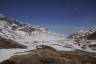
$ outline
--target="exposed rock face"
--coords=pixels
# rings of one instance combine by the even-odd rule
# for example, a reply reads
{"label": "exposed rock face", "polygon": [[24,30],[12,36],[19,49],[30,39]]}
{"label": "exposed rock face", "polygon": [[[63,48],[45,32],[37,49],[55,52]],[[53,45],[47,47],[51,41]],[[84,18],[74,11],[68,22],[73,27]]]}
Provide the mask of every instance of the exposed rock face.
{"label": "exposed rock face", "polygon": [[96,40],[96,32],[93,33],[87,36],[87,39],[92,40]]}
{"label": "exposed rock face", "polygon": [[96,64],[96,57],[90,55],[86,52],[70,52],[58,51],[51,49],[53,50],[45,48],[40,48],[42,49],[38,49],[34,50],[31,52],[27,54],[21,55],[12,56],[11,58],[0,63],[1,64]]}
{"label": "exposed rock face", "polygon": [[25,48],[27,47],[23,45],[18,43],[17,42],[10,39],[7,39],[3,37],[0,37],[0,49],[5,48]]}

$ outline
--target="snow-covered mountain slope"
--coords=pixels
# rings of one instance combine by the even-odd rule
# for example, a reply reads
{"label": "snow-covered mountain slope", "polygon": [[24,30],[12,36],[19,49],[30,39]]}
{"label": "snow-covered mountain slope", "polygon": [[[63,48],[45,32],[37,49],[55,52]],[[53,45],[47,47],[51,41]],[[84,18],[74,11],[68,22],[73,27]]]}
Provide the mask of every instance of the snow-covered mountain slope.
{"label": "snow-covered mountain slope", "polygon": [[[92,39],[92,38],[96,38],[96,27],[95,26],[93,27],[88,30],[81,30],[74,33],[67,37],[72,39],[76,38],[80,38],[83,37],[89,40],[90,40],[90,37],[92,40],[96,40],[96,39]],[[91,36],[92,36],[93,37],[91,37]]]}
{"label": "snow-covered mountain slope", "polygon": [[[0,49],[0,58],[1,56],[0,61],[1,61],[8,58],[13,55],[15,54],[13,53],[19,52],[23,51],[22,52],[30,50],[36,49],[37,46],[41,45],[45,45],[53,47],[58,50],[61,51],[82,51],[95,52],[96,54],[96,49],[94,50],[89,47],[89,46],[87,45],[91,43],[87,43],[83,42],[79,44],[81,45],[77,44],[76,40],[75,42],[74,39],[68,39],[64,37],[66,36],[58,34],[57,34],[48,30],[48,29],[37,26],[34,26],[30,24],[27,24],[23,23],[20,21],[13,19],[10,18],[5,16],[6,15],[0,14],[0,36],[10,39],[14,40],[21,44],[25,45],[29,48],[25,49],[23,49],[19,50],[21,49],[17,50],[19,49],[14,49],[14,52],[13,49],[5,50],[7,49]],[[96,41],[91,41],[92,43],[96,43]],[[6,52],[10,51],[10,53],[9,53]],[[7,56],[6,53],[8,54]]]}
{"label": "snow-covered mountain slope", "polygon": [[1,16],[0,19],[0,36],[1,36],[15,40],[25,40],[38,39],[48,39],[49,41],[49,39],[53,40],[54,39],[58,39],[64,37],[61,35],[59,35],[55,33],[48,31],[49,30],[41,27],[35,26],[30,25],[32,24],[27,24],[21,23],[21,22],[17,20],[11,19],[5,16]]}
{"label": "snow-covered mountain slope", "polygon": [[91,49],[96,52],[96,27],[93,27],[88,30],[81,30],[72,34],[69,36],[67,37],[70,39],[74,40],[76,43],[77,44],[80,46],[82,46],[82,48],[86,48],[86,47],[90,49]]}

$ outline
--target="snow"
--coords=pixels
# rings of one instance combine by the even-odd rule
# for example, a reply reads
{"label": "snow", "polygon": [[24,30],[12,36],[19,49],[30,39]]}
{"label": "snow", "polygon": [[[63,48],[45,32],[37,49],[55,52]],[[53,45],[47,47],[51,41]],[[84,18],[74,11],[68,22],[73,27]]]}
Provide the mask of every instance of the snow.
{"label": "snow", "polygon": [[[80,48],[81,47],[76,44],[73,43],[76,43],[71,40],[63,38],[60,38],[56,39],[56,37],[53,37],[49,38],[51,37],[42,38],[34,37],[32,40],[28,39],[24,40],[26,39],[22,40],[18,40],[16,41],[27,46],[29,48],[25,49],[0,49],[0,62],[9,58],[14,55],[18,55],[13,53],[15,53],[27,51],[36,49],[36,46],[43,45],[47,45],[52,47],[60,51],[73,51],[77,49],[79,50],[83,50],[84,49]],[[94,52],[89,48],[88,48],[83,51],[85,51]],[[70,47],[67,47],[65,46],[69,46]],[[35,38],[36,38],[36,39],[35,40]],[[70,46],[70,45],[71,45],[72,46]],[[96,51],[95,50],[95,52],[96,52]],[[25,54],[25,53],[24,52],[24,54]]]}
{"label": "snow", "polygon": [[[16,55],[15,53],[27,51],[36,49],[36,46],[43,45],[47,45],[52,47],[60,51],[70,51],[81,50],[91,52],[95,52],[96,54],[96,50],[93,50],[88,47],[88,46],[89,45],[84,42],[80,44],[80,47],[78,44],[74,44],[77,43],[73,41],[75,40],[67,39],[65,38],[66,36],[58,34],[55,33],[47,30],[45,28],[32,26],[33,25],[28,24],[24,26],[19,27],[18,24],[12,23],[14,24],[10,25],[7,21],[1,21],[0,19],[0,29],[3,31],[0,31],[0,35],[9,39],[11,39],[17,41],[17,42],[27,46],[29,48],[25,49],[0,49],[0,62],[9,58],[14,55]],[[27,27],[25,26],[35,28],[36,30],[37,31],[28,32],[18,30],[21,29],[25,27]],[[96,44],[96,41],[90,41],[91,43],[89,44]],[[80,48],[84,45],[86,44],[86,49],[85,49]],[[12,26],[16,26],[17,29],[15,30],[10,29],[12,28],[14,28]],[[83,31],[82,30],[80,34],[84,36],[83,32],[85,31]],[[3,27],[6,26],[8,27]],[[93,29],[92,32],[94,31]]]}
{"label": "snow", "polygon": [[23,52],[29,49],[0,49],[0,62],[1,62],[11,57],[12,56],[17,55],[15,53],[19,52]]}
{"label": "snow", "polygon": [[11,26],[19,26],[17,25],[14,23],[13,22]]}
{"label": "snow", "polygon": [[[55,40],[42,40],[40,39],[39,41],[39,39],[35,41],[33,40],[27,41],[29,40],[21,41],[20,40],[17,42],[20,42],[25,45],[29,47],[26,49],[0,49],[0,62],[9,58],[14,55],[22,54],[20,53],[17,52],[25,52],[23,54],[26,54],[25,50],[26,51],[32,50],[36,49],[36,46],[43,45],[47,45],[52,47],[58,50],[59,51],[73,51],[77,49],[80,50],[84,50],[77,45],[73,43],[75,42],[71,42],[73,41],[67,39]],[[85,51],[94,52],[89,48],[88,48],[83,51]],[[71,45],[70,47],[65,47],[63,46],[68,46]],[[19,54],[14,54],[17,53]],[[95,50],[95,52],[96,52],[96,51]]]}

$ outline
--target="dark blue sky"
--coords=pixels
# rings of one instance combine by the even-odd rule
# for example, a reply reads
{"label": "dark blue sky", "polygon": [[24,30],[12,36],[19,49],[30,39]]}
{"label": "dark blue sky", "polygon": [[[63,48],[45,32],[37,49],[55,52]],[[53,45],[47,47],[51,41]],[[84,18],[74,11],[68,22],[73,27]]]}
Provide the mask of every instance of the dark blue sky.
{"label": "dark blue sky", "polygon": [[0,0],[0,12],[5,14],[9,16],[10,17],[15,18],[22,21],[26,23],[30,23],[34,25],[37,25],[46,27],[53,31],[56,31],[57,33],[66,34],[70,33],[75,30],[77,30],[81,28],[87,28],[93,26],[95,26],[96,24],[96,0]]}

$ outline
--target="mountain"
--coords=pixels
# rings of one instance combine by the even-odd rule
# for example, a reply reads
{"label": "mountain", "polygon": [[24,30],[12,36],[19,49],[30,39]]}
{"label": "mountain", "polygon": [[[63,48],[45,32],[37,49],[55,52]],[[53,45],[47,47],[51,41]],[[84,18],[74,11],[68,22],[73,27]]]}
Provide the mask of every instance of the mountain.
{"label": "mountain", "polygon": [[[85,52],[83,51],[89,52],[96,53],[96,49],[94,43],[95,45],[96,41],[91,40],[93,41],[86,40],[85,42],[85,37],[83,39],[79,38],[71,39],[66,38],[64,35],[62,35],[52,32],[49,30],[45,28],[39,26],[35,26],[30,24],[24,23],[21,21],[8,17],[3,14],[0,14],[0,37],[12,40],[27,47],[26,49],[6,49],[8,50],[4,49],[0,49],[0,62],[11,57],[11,56],[15,55],[15,53],[23,52],[32,50],[36,49],[40,46],[45,45],[52,47],[57,50],[60,51],[73,51],[77,52],[75,51],[81,52],[79,51]],[[84,34],[81,36],[85,36],[85,33],[86,35],[90,33],[86,33],[88,31],[84,31],[84,33],[82,32],[77,32],[81,34],[79,35]],[[94,31],[93,29],[92,32],[90,32],[91,35]],[[89,36],[88,37],[89,39]]]}
{"label": "mountain", "polygon": [[77,41],[78,46],[79,45],[83,44],[83,49],[85,45],[86,46],[87,46],[91,49],[95,50],[96,52],[96,27],[93,27],[88,30],[81,30],[72,34],[66,38],[73,39],[76,43]]}
{"label": "mountain", "polygon": [[60,38],[64,37],[61,35],[55,34],[57,33],[49,32],[48,29],[43,28],[39,26],[33,26],[30,24],[25,24],[17,20],[13,19],[10,18],[0,14],[0,34],[1,36],[15,40],[24,40],[22,39],[26,40],[37,39],[41,39],[39,38],[43,39],[47,39],[45,38],[48,37],[47,40],[48,38],[51,39],[52,37],[52,41],[56,36],[56,38]]}
{"label": "mountain", "polygon": [[89,40],[93,39],[91,40],[96,40],[96,27],[93,27],[88,30],[81,30],[72,34],[69,36],[67,37],[72,39],[77,38],[81,38],[82,37],[88,39]]}

